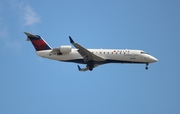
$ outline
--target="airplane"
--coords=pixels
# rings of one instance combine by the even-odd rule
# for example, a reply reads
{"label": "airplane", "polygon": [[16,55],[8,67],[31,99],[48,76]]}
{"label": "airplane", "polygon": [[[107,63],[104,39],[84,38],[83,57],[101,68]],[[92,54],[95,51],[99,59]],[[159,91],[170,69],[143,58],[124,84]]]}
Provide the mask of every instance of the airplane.
{"label": "airplane", "polygon": [[78,70],[81,71],[92,71],[95,67],[109,63],[121,63],[144,64],[146,65],[145,69],[147,70],[150,63],[153,63],[158,61],[159,60],[144,51],[140,50],[118,49],[87,49],[74,41],[69,35],[69,37],[70,43],[75,47],[73,50],[72,46],[68,45],[63,45],[59,47],[55,48],[51,48],[42,37],[38,35],[34,35],[27,32],[23,32],[27,35],[27,41],[31,41],[36,51],[36,54],[41,57],[64,62],[72,62],[80,64],[86,64],[86,66],[85,68],[81,68],[78,64]]}

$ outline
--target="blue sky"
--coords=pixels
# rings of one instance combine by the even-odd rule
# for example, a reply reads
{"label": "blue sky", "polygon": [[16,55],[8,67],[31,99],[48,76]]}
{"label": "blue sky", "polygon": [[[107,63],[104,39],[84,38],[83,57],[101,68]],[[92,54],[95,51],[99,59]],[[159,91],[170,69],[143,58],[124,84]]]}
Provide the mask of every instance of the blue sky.
{"label": "blue sky", "polygon": [[[39,1],[35,0],[0,0],[0,54],[1,58],[0,63],[0,114],[38,114],[40,113],[47,114],[51,113],[56,114],[111,114],[130,114],[134,113],[141,114],[171,114],[180,114],[180,80],[179,59],[180,53],[179,49],[180,29],[180,1],[176,0],[124,0],[126,1],[118,0],[86,0],[88,1],[78,0],[75,1],[63,0]],[[36,55],[35,51],[30,42],[26,42],[26,37],[24,31],[40,35],[53,47],[57,47],[61,45],[70,45],[68,37],[69,35],[78,43],[87,48],[97,48],[142,49],[156,57],[160,61],[149,65],[149,70],[145,71],[145,65],[125,64],[109,64],[98,67],[91,72],[90,71],[82,73],[77,70],[77,64],[73,63],[65,63],[41,58]]]}

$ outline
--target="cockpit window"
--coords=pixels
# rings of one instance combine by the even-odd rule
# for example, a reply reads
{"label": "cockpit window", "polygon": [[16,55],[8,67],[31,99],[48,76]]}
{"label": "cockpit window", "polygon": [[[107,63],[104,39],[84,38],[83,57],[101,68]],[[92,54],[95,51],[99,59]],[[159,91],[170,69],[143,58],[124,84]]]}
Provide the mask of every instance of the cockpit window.
{"label": "cockpit window", "polygon": [[139,52],[142,54],[148,54],[145,52]]}

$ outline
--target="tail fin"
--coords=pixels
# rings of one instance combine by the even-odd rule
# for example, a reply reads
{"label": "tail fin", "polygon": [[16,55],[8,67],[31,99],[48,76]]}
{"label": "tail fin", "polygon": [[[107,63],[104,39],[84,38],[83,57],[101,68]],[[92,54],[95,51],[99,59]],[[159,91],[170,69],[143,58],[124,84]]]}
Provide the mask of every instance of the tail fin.
{"label": "tail fin", "polygon": [[25,32],[24,32],[27,36],[27,41],[31,41],[31,42],[33,45],[36,51],[47,50],[51,50],[51,48],[46,42],[43,38],[38,35],[33,35],[29,33]]}

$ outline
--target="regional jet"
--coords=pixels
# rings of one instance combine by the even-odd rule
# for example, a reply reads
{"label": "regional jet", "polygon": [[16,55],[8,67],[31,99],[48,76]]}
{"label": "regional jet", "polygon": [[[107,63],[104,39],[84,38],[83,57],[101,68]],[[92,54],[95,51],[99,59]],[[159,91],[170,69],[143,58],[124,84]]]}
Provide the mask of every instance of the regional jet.
{"label": "regional jet", "polygon": [[86,64],[86,66],[85,68],[81,68],[78,64],[77,66],[79,71],[85,71],[89,70],[92,71],[95,67],[109,63],[125,63],[140,64],[144,64],[146,65],[145,68],[147,71],[149,63],[153,63],[158,61],[156,58],[149,54],[144,51],[140,50],[119,49],[87,49],[74,41],[69,35],[69,37],[70,43],[75,47],[73,50],[72,46],[68,45],[63,45],[59,47],[55,48],[51,48],[42,37],[38,35],[34,35],[27,32],[23,32],[27,35],[27,41],[31,41],[31,42],[34,47],[36,51],[36,54],[41,57],[64,62],[72,62],[80,64]]}

